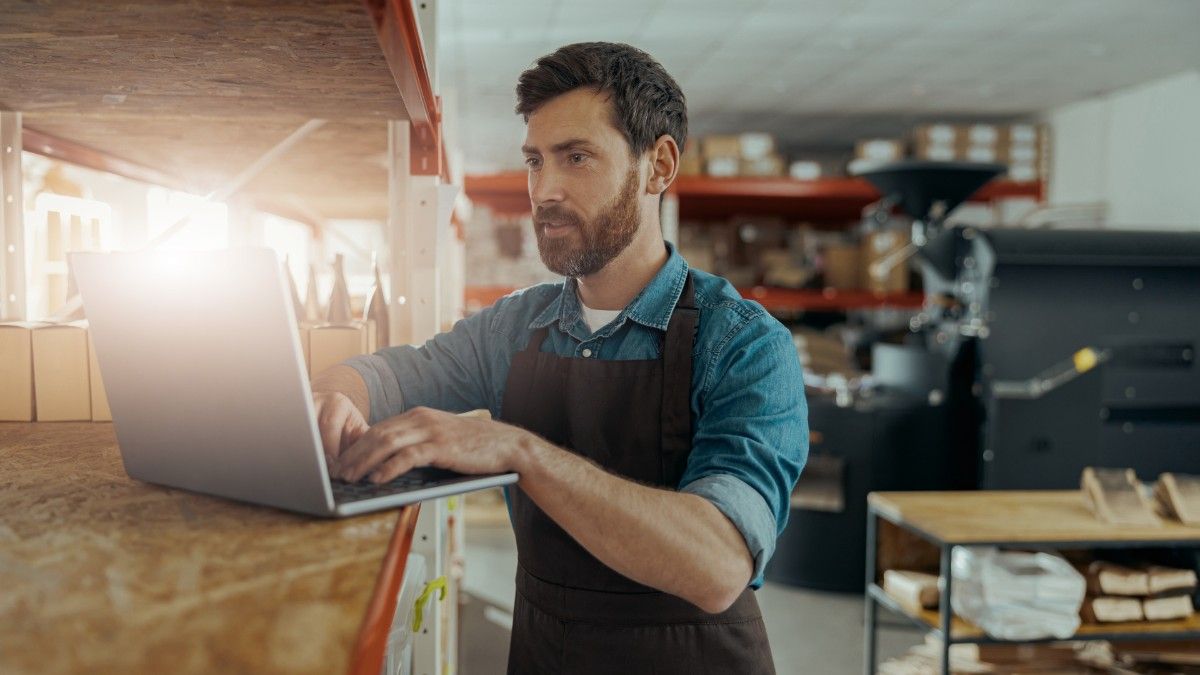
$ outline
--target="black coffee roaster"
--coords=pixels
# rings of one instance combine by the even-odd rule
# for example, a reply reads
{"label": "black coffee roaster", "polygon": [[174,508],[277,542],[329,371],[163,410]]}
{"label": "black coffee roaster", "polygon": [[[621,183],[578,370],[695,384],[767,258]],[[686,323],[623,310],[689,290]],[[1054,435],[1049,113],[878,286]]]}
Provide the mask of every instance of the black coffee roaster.
{"label": "black coffee roaster", "polygon": [[912,319],[905,345],[874,345],[871,384],[849,396],[809,390],[810,462],[797,488],[789,521],[765,574],[772,581],[819,590],[860,592],[864,589],[866,494],[880,490],[997,489],[1074,489],[1084,466],[1132,467],[1144,481],[1166,471],[1200,474],[1200,370],[1195,363],[1200,334],[1200,232],[1090,229],[942,227],[945,215],[1004,169],[996,164],[907,161],[867,168],[859,174],[881,190],[883,208],[898,208],[913,218],[912,245],[886,264],[912,259],[921,272],[926,303]]}

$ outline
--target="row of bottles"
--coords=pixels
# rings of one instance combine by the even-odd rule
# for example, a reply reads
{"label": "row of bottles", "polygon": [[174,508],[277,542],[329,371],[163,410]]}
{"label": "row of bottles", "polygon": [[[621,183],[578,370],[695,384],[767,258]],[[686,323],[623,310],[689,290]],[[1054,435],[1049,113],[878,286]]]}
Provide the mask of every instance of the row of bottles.
{"label": "row of bottles", "polygon": [[344,269],[344,255],[337,254],[333,263],[334,281],[328,301],[323,304],[320,299],[315,265],[310,265],[305,298],[302,303],[286,257],[284,263],[286,281],[296,317],[300,323],[313,325],[320,324],[339,326],[353,325],[359,319],[373,322],[375,334],[375,344],[381,347],[389,345],[389,325],[388,308],[378,264],[373,261],[373,284],[367,296],[362,317],[354,317]]}

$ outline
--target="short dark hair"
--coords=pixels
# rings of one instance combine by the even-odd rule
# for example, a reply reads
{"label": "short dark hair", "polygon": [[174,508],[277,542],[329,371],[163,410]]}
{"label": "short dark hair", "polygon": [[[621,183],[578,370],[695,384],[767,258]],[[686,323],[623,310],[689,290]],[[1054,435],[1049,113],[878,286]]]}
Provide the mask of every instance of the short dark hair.
{"label": "short dark hair", "polygon": [[661,135],[668,134],[675,140],[682,152],[687,132],[686,100],[679,86],[660,64],[647,53],[628,44],[601,42],[586,42],[567,45],[537,60],[535,65],[521,73],[516,88],[517,101],[516,112],[527,121],[530,115],[548,101],[575,89],[589,87],[611,96],[614,113],[614,125],[625,137],[635,157],[648,150]]}

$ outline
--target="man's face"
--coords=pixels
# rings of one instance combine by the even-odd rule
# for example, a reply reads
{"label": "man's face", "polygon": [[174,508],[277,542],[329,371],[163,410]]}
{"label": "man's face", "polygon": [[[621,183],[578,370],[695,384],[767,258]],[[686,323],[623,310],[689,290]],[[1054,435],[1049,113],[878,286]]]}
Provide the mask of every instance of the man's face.
{"label": "man's face", "polygon": [[528,187],[534,214],[533,223],[541,258],[551,271],[568,277],[584,277],[599,271],[631,243],[640,223],[640,198],[642,191],[639,163],[635,162],[624,136],[613,126],[611,104],[606,96],[585,88],[571,91],[547,102],[529,117],[523,151],[529,171]]}

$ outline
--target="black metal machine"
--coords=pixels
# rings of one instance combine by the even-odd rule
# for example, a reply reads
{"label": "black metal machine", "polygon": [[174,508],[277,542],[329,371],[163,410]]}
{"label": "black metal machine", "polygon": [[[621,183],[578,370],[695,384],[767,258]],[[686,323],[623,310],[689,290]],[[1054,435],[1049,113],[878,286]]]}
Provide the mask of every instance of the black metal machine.
{"label": "black metal machine", "polygon": [[920,270],[927,302],[911,320],[908,344],[875,363],[873,388],[836,404],[829,396],[810,396],[810,425],[824,443],[812,445],[814,456],[833,455],[842,459],[845,507],[837,514],[795,507],[767,574],[773,580],[827,590],[862,590],[866,494],[872,490],[1074,488],[1087,465],[1130,467],[1147,480],[1164,471],[1200,473],[1200,370],[1195,363],[1200,336],[1200,232],[942,228],[944,216],[1004,168],[996,165],[907,161],[872,168],[860,173],[883,192],[882,209],[901,208],[913,217],[912,245],[879,263],[880,271],[911,258]]}

